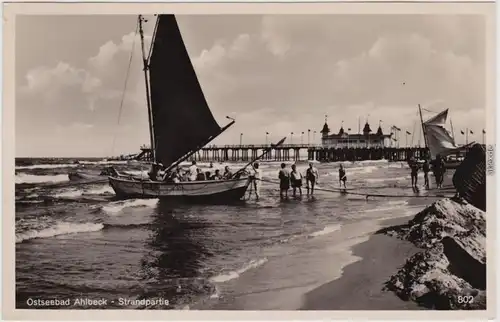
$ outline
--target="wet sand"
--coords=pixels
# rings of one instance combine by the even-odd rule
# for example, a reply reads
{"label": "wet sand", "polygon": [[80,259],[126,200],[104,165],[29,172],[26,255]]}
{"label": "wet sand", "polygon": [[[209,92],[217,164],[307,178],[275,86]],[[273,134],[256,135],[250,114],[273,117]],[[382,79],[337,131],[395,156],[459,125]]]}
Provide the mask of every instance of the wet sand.
{"label": "wet sand", "polygon": [[[353,255],[361,257],[363,259],[345,267],[341,278],[325,284],[305,294],[301,310],[419,310],[424,309],[411,302],[401,301],[393,292],[382,290],[391,275],[395,274],[408,258],[420,250],[411,243],[378,233],[374,233],[368,240],[353,247]],[[396,226],[406,224],[412,216],[384,221],[384,227]]]}

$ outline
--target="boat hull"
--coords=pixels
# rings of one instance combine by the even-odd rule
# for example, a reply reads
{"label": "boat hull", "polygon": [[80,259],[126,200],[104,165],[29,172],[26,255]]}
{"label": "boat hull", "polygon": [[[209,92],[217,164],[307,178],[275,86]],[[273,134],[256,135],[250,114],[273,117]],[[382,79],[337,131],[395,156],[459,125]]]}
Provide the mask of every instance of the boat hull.
{"label": "boat hull", "polygon": [[250,182],[248,178],[243,178],[231,180],[217,181],[200,181],[173,183],[158,182],[149,180],[135,180],[122,177],[113,177],[109,176],[109,182],[118,198],[126,199],[129,198],[155,198],[181,200],[192,202],[225,202],[241,200],[244,196]]}

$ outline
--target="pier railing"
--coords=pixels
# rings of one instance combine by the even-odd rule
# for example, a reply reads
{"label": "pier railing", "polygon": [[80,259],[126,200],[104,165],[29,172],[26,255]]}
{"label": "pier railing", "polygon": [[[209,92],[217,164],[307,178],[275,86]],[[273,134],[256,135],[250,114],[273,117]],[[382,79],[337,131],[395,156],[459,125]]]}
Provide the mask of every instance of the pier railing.
{"label": "pier railing", "polygon": [[[304,159],[307,154],[307,160],[316,160],[321,162],[378,160],[383,159],[394,161],[405,161],[412,157],[419,158],[428,156],[429,152],[427,148],[413,147],[398,148],[392,147],[339,147],[339,148],[308,144],[285,144],[277,146],[270,144],[248,144],[244,145],[210,145],[206,146],[192,156],[191,160],[214,162],[233,161],[248,161],[256,158],[263,149],[269,152],[261,159],[269,161],[296,161]],[[137,159],[148,160],[152,157],[150,152],[145,145]]]}

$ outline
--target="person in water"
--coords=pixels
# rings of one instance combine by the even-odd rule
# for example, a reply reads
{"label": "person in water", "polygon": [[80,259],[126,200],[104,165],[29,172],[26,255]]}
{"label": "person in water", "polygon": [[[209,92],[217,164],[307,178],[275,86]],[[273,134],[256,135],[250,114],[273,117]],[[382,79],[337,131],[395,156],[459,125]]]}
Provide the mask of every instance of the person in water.
{"label": "person in water", "polygon": [[290,178],[291,184],[293,191],[293,196],[296,197],[296,191],[298,188],[299,192],[299,195],[302,196],[302,188],[301,190],[302,184],[302,175],[298,170],[297,172],[296,166],[294,163],[291,168],[292,168],[292,173],[291,171]]}
{"label": "person in water", "polygon": [[426,158],[424,161],[423,166],[422,164],[422,169],[424,173],[424,184],[426,188],[426,189],[430,189],[429,178],[428,179],[428,174],[430,170],[430,167],[428,159]]}
{"label": "person in water", "polygon": [[197,168],[197,174],[195,180],[196,181],[205,181],[206,179],[206,177],[202,170],[203,169]]}
{"label": "person in water", "polygon": [[409,164],[411,172],[411,176],[412,188],[417,189],[418,178],[418,174],[419,166],[416,160],[412,158],[409,160]]}
{"label": "person in water", "polygon": [[343,183],[344,189],[346,189],[346,179],[347,181],[346,173],[344,169],[342,164],[340,164],[339,171],[339,185],[341,188]]}
{"label": "person in water", "polygon": [[437,160],[437,166],[439,174],[438,188],[441,190],[444,179],[444,175],[446,171],[445,163],[444,162],[443,158],[439,156],[439,157]]}
{"label": "person in water", "polygon": [[230,170],[229,166],[225,166],[225,171],[223,175],[223,179],[229,180],[230,178],[231,180],[232,175],[233,175],[231,171]]}
{"label": "person in water", "polygon": [[196,160],[195,162],[193,159],[192,164],[188,169],[189,175],[189,181],[195,181],[199,172],[198,170],[199,170],[196,164]]}
{"label": "person in water", "polygon": [[288,198],[288,191],[290,187],[290,174],[288,170],[286,169],[286,165],[285,163],[281,163],[281,168],[279,172],[278,177],[280,181],[280,197],[281,199]]}
{"label": "person in water", "polygon": [[437,188],[440,189],[442,186],[443,179],[445,167],[440,155],[437,155],[435,160],[434,160],[432,165],[432,169],[435,179]]}
{"label": "person in water", "polygon": [[252,182],[256,197],[256,200],[259,200],[260,195],[260,191],[262,176],[262,172],[259,168],[259,163],[255,162],[253,165],[253,174],[250,175],[251,179],[252,177]]}
{"label": "person in water", "polygon": [[318,170],[314,167],[312,163],[309,163],[309,167],[306,171],[306,183],[307,195],[309,195],[309,191],[311,196],[313,197],[315,184],[317,183],[319,177]]}

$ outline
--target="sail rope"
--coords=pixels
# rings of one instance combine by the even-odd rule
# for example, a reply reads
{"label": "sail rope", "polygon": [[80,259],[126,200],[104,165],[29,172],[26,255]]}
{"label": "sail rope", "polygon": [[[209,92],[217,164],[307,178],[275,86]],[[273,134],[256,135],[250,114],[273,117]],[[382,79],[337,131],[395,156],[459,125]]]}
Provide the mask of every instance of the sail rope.
{"label": "sail rope", "polygon": [[[322,191],[335,193],[348,194],[352,195],[365,196],[367,200],[369,196],[370,197],[405,198],[450,198],[454,196],[450,195],[439,194],[433,195],[407,195],[387,194],[367,193],[355,192],[347,191],[347,189],[323,188],[316,188],[315,186],[314,191]],[[261,179],[261,181],[276,184],[280,183],[277,181],[265,179]]]}
{"label": "sail rope", "polygon": [[117,120],[117,124],[113,138],[112,146],[111,150],[111,154],[113,157],[115,147],[116,139],[118,133],[118,129],[120,124],[123,107],[125,99],[126,91],[127,88],[132,61],[135,48],[135,44],[138,32],[139,26],[138,22],[137,24],[132,43],[131,53],[130,54],[128,66],[124,83],[124,85],[119,108],[118,116]]}
{"label": "sail rope", "polygon": [[156,35],[157,30],[159,23],[159,17],[157,17],[157,18],[153,32],[152,37],[151,43],[147,59],[149,65],[149,61],[152,54],[154,42]]}

